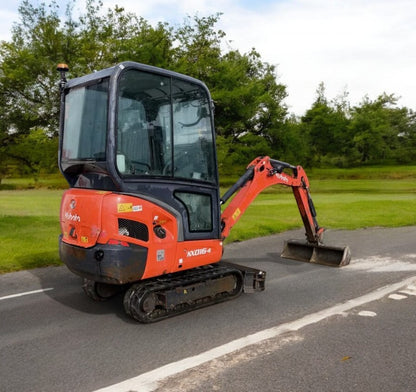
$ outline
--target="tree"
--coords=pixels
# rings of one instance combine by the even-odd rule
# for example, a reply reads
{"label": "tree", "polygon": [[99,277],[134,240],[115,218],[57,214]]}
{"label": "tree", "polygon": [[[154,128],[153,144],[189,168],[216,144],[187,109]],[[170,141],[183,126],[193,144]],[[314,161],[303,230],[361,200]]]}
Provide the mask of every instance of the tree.
{"label": "tree", "polygon": [[406,119],[405,124],[401,127],[401,131],[398,133],[399,145],[396,157],[398,163],[404,164],[415,163],[416,161],[416,113],[406,108],[402,108],[401,112],[403,116],[402,119],[405,118]]}
{"label": "tree", "polygon": [[58,141],[56,137],[50,137],[45,134],[43,129],[38,128],[33,130],[28,134],[18,134],[14,143],[9,146],[8,153],[8,157],[13,159],[19,163],[17,166],[17,170],[19,174],[29,174],[37,181],[42,173],[52,173],[56,167],[58,152]]}
{"label": "tree", "polygon": [[317,89],[317,97],[312,106],[301,119],[302,123],[301,127],[309,146],[309,164],[332,163],[336,163],[340,164],[340,157],[346,155],[349,143],[348,138],[347,129],[349,121],[348,105],[345,103],[344,98],[340,101],[335,101],[329,102],[325,95],[325,87],[322,82]]}
{"label": "tree", "polygon": [[[232,50],[224,53],[221,48],[226,33],[215,28],[221,14],[204,17],[189,17],[182,26],[174,28],[165,23],[152,26],[145,20],[117,6],[113,9],[103,10],[103,3],[98,0],[86,0],[86,11],[77,18],[73,17],[73,0],[67,4],[64,17],[55,0],[48,5],[41,3],[37,8],[28,0],[23,0],[19,8],[20,20],[13,28],[11,41],[0,43],[0,98],[5,104],[0,110],[0,118],[4,126],[7,142],[2,149],[11,152],[13,144],[20,144],[32,131],[42,129],[46,137],[56,137],[58,133],[59,94],[57,80],[56,65],[61,62],[69,63],[69,77],[75,77],[104,68],[125,60],[141,62],[181,72],[203,80],[209,87],[216,105],[216,115],[219,134],[238,144],[237,139],[249,133],[257,137],[250,138],[250,143],[255,142],[262,152],[264,145],[272,145],[273,131],[283,120],[287,110],[281,102],[286,95],[285,86],[276,83],[275,68],[261,60],[260,55],[253,49],[248,55]],[[13,159],[18,159],[24,164],[29,164],[18,154],[13,154]],[[248,141],[240,140],[241,147]]]}
{"label": "tree", "polygon": [[221,30],[215,30],[215,25],[222,14],[218,14],[200,18],[196,16],[192,18],[188,16],[183,25],[178,28],[174,33],[174,37],[177,44],[173,53],[172,64],[176,71],[182,73],[192,76],[206,82],[210,80],[218,70],[219,63],[221,62],[221,43],[226,34]]}
{"label": "tree", "polygon": [[[6,152],[6,142],[8,134],[7,133],[7,128],[6,124],[2,121],[0,121],[0,185],[3,178],[7,173],[7,160],[8,158]],[[5,106],[5,97],[1,95],[0,96],[0,108],[2,108],[6,107]],[[0,114],[1,113],[1,109],[0,110]]]}
{"label": "tree", "polygon": [[360,163],[374,163],[390,161],[394,161],[401,155],[400,142],[400,137],[406,135],[410,135],[410,131],[407,117],[408,111],[404,108],[397,108],[397,99],[392,93],[391,95],[383,94],[374,101],[372,101],[366,96],[360,106],[352,108],[352,118],[349,128],[349,132],[352,137],[354,152]]}
{"label": "tree", "polygon": [[56,65],[63,57],[62,33],[60,29],[60,20],[56,3],[51,3],[49,14],[44,5],[36,8],[31,5],[29,1],[25,0],[18,9],[23,22],[14,25],[11,42],[2,42],[0,46],[0,57],[1,61],[0,74],[0,93],[5,104],[0,111],[1,120],[7,127],[12,134],[29,133],[31,128],[40,127],[50,134],[57,134],[58,124],[58,105]]}
{"label": "tree", "polygon": [[58,130],[59,90],[58,92],[56,65],[61,62],[70,63],[70,76],[75,77],[107,67],[126,59],[151,63],[162,66],[169,62],[169,49],[172,45],[170,31],[161,23],[154,29],[145,21],[117,7],[102,17],[101,13],[102,3],[91,0],[86,1],[86,14],[81,16],[77,22],[72,18],[72,3],[68,3],[64,20],[61,19],[58,5],[54,0],[47,6],[43,3],[36,7],[28,0],[24,0],[19,8],[21,21],[13,26],[11,42],[0,43],[0,95],[5,103],[0,114],[2,122],[12,134],[28,134],[32,128],[42,128],[49,136],[57,136]]}
{"label": "tree", "polygon": [[231,50],[223,54],[221,46],[226,34],[220,30],[215,30],[215,26],[222,14],[218,14],[205,18],[188,18],[184,26],[178,29],[175,37],[179,44],[175,54],[175,61],[174,66],[177,71],[193,76],[204,81],[210,89],[216,108],[216,123],[218,135],[231,138],[233,143],[240,137],[248,132],[265,138],[269,144],[268,131],[277,123],[283,121],[288,109],[283,104],[283,100],[286,96],[286,90],[284,86],[276,82],[275,67],[261,60],[260,54],[253,48],[248,54],[242,54],[237,50]]}
{"label": "tree", "polygon": [[[62,59],[65,41],[62,32],[57,4],[53,1],[47,10],[44,4],[36,9],[26,0],[19,7],[21,22],[14,25],[12,32],[12,41],[0,43],[0,99],[2,103],[0,107],[1,143],[2,161],[16,160],[33,172],[34,166],[29,163],[37,153],[31,139],[31,131],[41,129],[45,139],[56,137],[58,128],[58,108],[59,98],[57,86],[56,64]],[[22,155],[22,148],[27,136],[28,143]],[[46,152],[41,150],[41,155]]]}
{"label": "tree", "polygon": [[408,163],[415,159],[414,147],[415,143],[415,115],[406,108],[397,107],[398,98],[393,95],[383,94],[373,101],[366,96],[359,105],[351,108],[347,100],[347,92],[329,102],[325,96],[325,87],[322,82],[318,87],[316,100],[302,118],[299,125],[308,141],[310,152],[308,163],[314,165],[318,164],[344,166],[383,163]]}
{"label": "tree", "polygon": [[80,16],[79,21],[76,25],[76,45],[78,49],[74,61],[77,68],[76,76],[78,76],[111,66],[123,61],[130,60],[161,67],[168,67],[173,53],[173,29],[166,23],[158,23],[154,28],[144,19],[132,13],[126,12],[124,8],[116,6],[112,9],[108,9],[104,15],[103,10],[103,5],[101,1],[91,0],[86,0],[86,13]]}

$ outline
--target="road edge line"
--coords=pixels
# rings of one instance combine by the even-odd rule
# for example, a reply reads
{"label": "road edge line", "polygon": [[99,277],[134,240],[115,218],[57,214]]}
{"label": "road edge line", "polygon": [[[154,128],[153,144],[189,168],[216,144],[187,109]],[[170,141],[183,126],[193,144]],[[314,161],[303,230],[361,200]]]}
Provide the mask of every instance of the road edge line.
{"label": "road edge line", "polygon": [[275,338],[287,332],[293,332],[305,327],[316,323],[335,315],[341,314],[352,309],[380,299],[393,292],[398,290],[407,285],[416,283],[416,275],[400,281],[377,289],[371,292],[345,302],[305,316],[297,320],[289,322],[261,331],[246,336],[214,348],[197,355],[190,357],[171,363],[129,379],[94,391],[95,392],[126,392],[131,391],[152,392],[157,388],[160,381],[223,356],[252,345],[260,343],[268,339]]}
{"label": "road edge line", "polygon": [[3,300],[10,299],[23,296],[34,294],[41,293],[48,291],[53,290],[53,288],[44,288],[46,289],[42,289],[25,292],[9,295],[1,297],[0,296],[0,301]]}

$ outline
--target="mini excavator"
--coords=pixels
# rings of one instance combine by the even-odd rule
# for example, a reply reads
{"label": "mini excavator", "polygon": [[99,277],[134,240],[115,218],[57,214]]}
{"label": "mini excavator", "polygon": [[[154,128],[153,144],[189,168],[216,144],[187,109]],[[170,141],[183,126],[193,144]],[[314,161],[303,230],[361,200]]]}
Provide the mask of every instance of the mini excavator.
{"label": "mini excavator", "polygon": [[333,266],[343,266],[350,262],[350,248],[324,246],[322,242],[323,228],[318,225],[306,174],[301,166],[295,166],[266,156],[253,159],[240,179],[220,198],[212,99],[204,83],[191,77],[135,62],[123,62],[113,67],[71,80],[66,79],[67,65],[59,63],[61,98],[59,159],[60,170],[69,184],[69,189],[63,194],[60,213],[61,234],[59,238],[60,258],[71,271],[84,279],[83,288],[87,295],[97,301],[105,300],[121,292],[125,292],[123,302],[126,313],[138,322],[149,323],[202,307],[234,298],[244,292],[264,291],[266,271],[222,261],[224,239],[262,189],[278,184],[291,187],[306,231],[306,241],[291,240],[285,243],[281,257]]}

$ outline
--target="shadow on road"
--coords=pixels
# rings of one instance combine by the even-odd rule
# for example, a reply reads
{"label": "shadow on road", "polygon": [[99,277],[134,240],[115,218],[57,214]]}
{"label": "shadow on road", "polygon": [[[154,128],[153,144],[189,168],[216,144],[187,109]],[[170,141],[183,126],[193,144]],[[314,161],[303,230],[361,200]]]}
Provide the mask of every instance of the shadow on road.
{"label": "shadow on road", "polygon": [[124,292],[120,293],[109,299],[101,302],[95,301],[88,297],[84,292],[82,288],[82,278],[73,274],[64,266],[54,267],[36,269],[30,270],[30,273],[38,279],[43,289],[54,288],[45,292],[45,294],[55,301],[66,307],[83,313],[100,315],[109,314],[114,314],[125,322],[132,323],[137,323],[128,317],[124,312],[123,303],[123,298]]}

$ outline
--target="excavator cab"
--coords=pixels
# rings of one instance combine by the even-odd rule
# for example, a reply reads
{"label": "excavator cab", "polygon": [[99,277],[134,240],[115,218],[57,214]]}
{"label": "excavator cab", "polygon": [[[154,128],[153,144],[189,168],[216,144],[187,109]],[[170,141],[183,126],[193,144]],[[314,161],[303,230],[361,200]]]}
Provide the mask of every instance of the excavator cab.
{"label": "excavator cab", "polygon": [[[318,226],[309,192],[309,184],[303,168],[261,156],[250,162],[246,174],[220,199],[212,102],[208,88],[199,80],[173,72],[133,62],[123,62],[113,67],[67,81],[65,75],[69,68],[63,64],[58,66],[61,76],[61,106],[59,160],[60,169],[70,186],[62,197],[60,219],[62,233],[59,239],[60,258],[70,270],[85,279],[83,287],[88,296],[96,300],[105,300],[121,290],[126,290],[123,303],[126,313],[141,322],[151,322],[197,308],[233,298],[243,292],[264,291],[265,271],[222,262],[223,242],[231,229],[254,199],[264,188],[276,184],[291,186],[306,230],[307,244],[287,243],[283,256],[301,260],[339,266],[349,263],[349,249],[325,248],[321,242],[323,229]],[[221,213],[221,205],[237,192],[235,196]]]}
{"label": "excavator cab", "polygon": [[82,78],[71,80],[65,89],[60,161],[61,170],[72,188],[139,194],[163,204],[176,215],[180,216],[181,224],[179,236],[187,240],[220,238],[218,180],[216,161],[215,138],[212,113],[212,102],[206,86],[197,80],[170,72],[134,63],[123,64]]}

